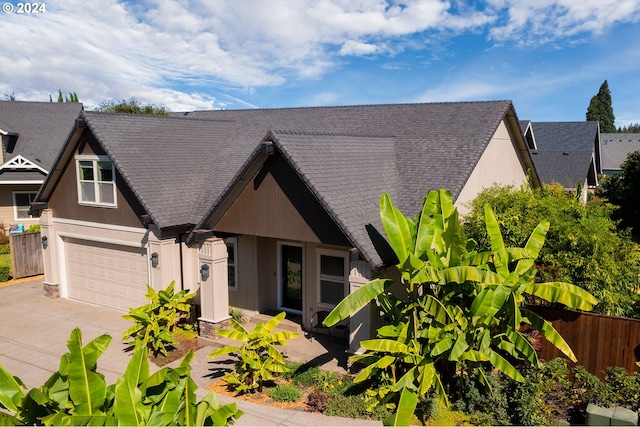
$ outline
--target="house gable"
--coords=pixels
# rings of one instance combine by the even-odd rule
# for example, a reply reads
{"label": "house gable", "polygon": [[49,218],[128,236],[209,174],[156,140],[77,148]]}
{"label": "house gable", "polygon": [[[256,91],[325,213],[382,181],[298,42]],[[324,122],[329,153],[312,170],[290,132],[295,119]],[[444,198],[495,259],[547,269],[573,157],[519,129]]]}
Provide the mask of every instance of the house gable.
{"label": "house gable", "polygon": [[509,130],[507,123],[503,120],[474,169],[460,194],[456,200],[456,206],[462,215],[468,212],[467,204],[472,201],[481,190],[494,184],[509,185],[520,185],[526,182],[527,178],[526,172],[527,168],[522,157],[518,156],[519,151],[515,141],[515,134]]}
{"label": "house gable", "polygon": [[74,152],[60,176],[55,189],[51,194],[47,206],[52,209],[56,218],[62,218],[83,221],[134,227],[142,227],[140,216],[144,214],[144,210],[131,191],[117,169],[115,174],[116,192],[116,207],[88,206],[79,204],[78,197],[78,187],[77,162],[74,157],[78,155],[89,156],[105,156],[106,154],[89,131],[85,129],[80,136]]}
{"label": "house gable", "polygon": [[259,172],[245,187],[233,203],[216,224],[210,224],[215,232],[250,235],[288,240],[310,242],[346,246],[352,246],[330,217],[285,160],[279,152],[268,158]]}

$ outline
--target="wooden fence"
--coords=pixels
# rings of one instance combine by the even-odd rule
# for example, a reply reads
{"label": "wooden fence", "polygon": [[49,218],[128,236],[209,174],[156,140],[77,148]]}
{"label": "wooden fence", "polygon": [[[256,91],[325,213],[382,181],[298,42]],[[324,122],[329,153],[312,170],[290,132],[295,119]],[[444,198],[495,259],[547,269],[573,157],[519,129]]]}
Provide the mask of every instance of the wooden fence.
{"label": "wooden fence", "polygon": [[38,275],[44,273],[42,248],[41,233],[29,233],[25,234],[18,234],[10,236],[12,267],[12,276],[14,279]]}
{"label": "wooden fence", "polygon": [[[527,308],[551,322],[555,328],[570,346],[578,360],[577,364],[583,366],[591,373],[603,378],[602,371],[608,367],[623,367],[630,373],[640,370],[636,363],[640,358],[640,320],[635,319],[615,317],[540,306],[527,306]],[[543,346],[539,354],[541,360],[550,360],[556,357],[565,357],[562,353],[547,341],[543,339]],[[574,366],[570,361],[569,366]]]}

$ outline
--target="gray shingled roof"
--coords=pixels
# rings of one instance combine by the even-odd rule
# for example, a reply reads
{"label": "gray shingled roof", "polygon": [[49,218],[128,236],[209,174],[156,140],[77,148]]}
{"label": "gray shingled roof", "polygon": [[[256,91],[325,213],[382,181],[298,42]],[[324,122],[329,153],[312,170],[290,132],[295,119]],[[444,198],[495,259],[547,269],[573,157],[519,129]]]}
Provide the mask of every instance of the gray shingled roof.
{"label": "gray shingled roof", "polygon": [[251,164],[262,141],[269,135],[275,138],[275,146],[288,160],[292,167],[353,244],[374,264],[381,262],[367,234],[366,226],[370,224],[381,232],[377,200],[382,192],[389,192],[397,206],[408,215],[417,214],[427,190],[447,187],[456,199],[502,120],[514,111],[510,101],[485,102],[415,104],[272,109],[200,111],[177,117],[153,117],[83,112],[87,124],[159,228],[190,224],[199,227],[205,224],[234,183]]}
{"label": "gray shingled roof", "polygon": [[[447,187],[456,199],[502,119],[512,106],[510,101],[479,102],[374,105],[272,109],[202,111],[190,113],[186,117],[212,118],[234,120],[238,122],[242,131],[238,136],[243,141],[261,141],[269,130],[280,129],[299,132],[394,136],[399,143],[396,162],[397,178],[402,184],[394,200],[407,212],[417,213],[427,189]],[[202,201],[215,200],[214,187],[208,187],[210,195],[201,197]],[[369,165],[365,163],[356,163],[352,167],[366,169]],[[209,208],[203,204],[201,212]],[[209,179],[215,179],[216,174],[212,174]]]}
{"label": "gray shingled roof", "polygon": [[626,133],[601,133],[602,166],[603,170],[613,171],[617,171],[621,170],[621,165],[626,159],[631,152],[640,151],[640,134]]}
{"label": "gray shingled roof", "polygon": [[[222,118],[237,121],[243,131],[242,137],[251,140],[263,139],[270,129],[275,129],[276,144],[308,187],[342,229],[345,234],[372,264],[380,263],[380,258],[374,249],[365,227],[370,223],[381,233],[378,203],[380,193],[389,192],[397,206],[408,215],[415,215],[419,210],[424,196],[429,189],[449,188],[455,200],[461,191],[501,121],[512,108],[510,101],[488,102],[413,104],[258,110],[208,111],[189,113],[188,117]],[[220,201],[221,195],[214,195],[214,187],[208,185],[200,201],[213,200]],[[202,219],[200,226],[207,222],[208,216]],[[211,207],[202,205],[202,212]]]}
{"label": "gray shingled roof", "polygon": [[[575,188],[587,178],[593,161],[597,163],[598,155],[597,151],[598,122],[531,122],[532,129],[537,147],[537,151],[532,156],[536,169],[541,180],[545,183],[559,182],[566,188]],[[599,173],[599,165],[594,165]]]}
{"label": "gray shingled roof", "polygon": [[112,160],[118,170],[159,228],[197,223],[202,214],[193,216],[194,208],[199,202],[199,193],[213,169],[218,169],[220,182],[226,184],[233,176],[244,160],[256,146],[257,141],[247,144],[237,143],[233,137],[236,124],[228,121],[135,115],[84,112],[83,115],[89,127]]}
{"label": "gray shingled roof", "polygon": [[[19,134],[15,148],[12,153],[8,153],[4,144],[2,148],[4,163],[19,155],[48,171],[50,170],[63,144],[73,127],[75,120],[83,107],[81,103],[24,102],[20,101],[0,101],[0,129],[6,132],[13,132]],[[20,176],[20,180],[43,180],[43,175],[25,171],[25,174]],[[19,179],[14,175],[21,172],[6,171],[0,174],[0,180],[14,180]]]}

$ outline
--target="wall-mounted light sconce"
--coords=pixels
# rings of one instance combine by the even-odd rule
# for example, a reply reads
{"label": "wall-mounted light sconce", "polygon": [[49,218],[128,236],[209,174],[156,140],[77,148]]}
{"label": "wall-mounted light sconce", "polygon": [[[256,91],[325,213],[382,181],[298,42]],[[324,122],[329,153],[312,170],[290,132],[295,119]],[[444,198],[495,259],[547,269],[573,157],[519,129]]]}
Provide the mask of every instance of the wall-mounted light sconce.
{"label": "wall-mounted light sconce", "polygon": [[207,264],[203,264],[200,271],[201,275],[202,281],[206,281],[209,277],[209,265]]}
{"label": "wall-mounted light sconce", "polygon": [[155,252],[151,254],[151,264],[153,268],[156,268],[158,265],[159,260],[158,259],[158,254],[159,253]]}
{"label": "wall-mounted light sconce", "polygon": [[48,246],[48,237],[46,236],[42,236],[41,241],[42,241],[42,245],[43,249],[46,249]]}

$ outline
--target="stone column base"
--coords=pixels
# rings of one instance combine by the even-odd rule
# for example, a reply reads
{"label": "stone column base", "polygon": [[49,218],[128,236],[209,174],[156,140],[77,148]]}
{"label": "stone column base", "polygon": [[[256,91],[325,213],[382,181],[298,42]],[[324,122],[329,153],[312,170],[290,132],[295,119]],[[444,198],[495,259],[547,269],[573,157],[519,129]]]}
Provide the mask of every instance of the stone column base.
{"label": "stone column base", "polygon": [[57,284],[50,284],[44,283],[43,286],[44,291],[44,295],[49,298],[56,299],[60,297],[59,290],[59,285]]}
{"label": "stone column base", "polygon": [[223,321],[215,323],[205,319],[199,318],[198,320],[199,332],[199,336],[203,338],[214,340],[218,339],[221,337],[217,334],[217,330],[222,329],[229,329],[229,323],[227,319]]}

